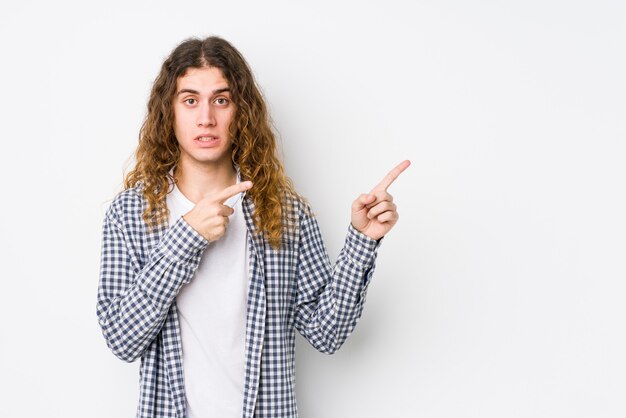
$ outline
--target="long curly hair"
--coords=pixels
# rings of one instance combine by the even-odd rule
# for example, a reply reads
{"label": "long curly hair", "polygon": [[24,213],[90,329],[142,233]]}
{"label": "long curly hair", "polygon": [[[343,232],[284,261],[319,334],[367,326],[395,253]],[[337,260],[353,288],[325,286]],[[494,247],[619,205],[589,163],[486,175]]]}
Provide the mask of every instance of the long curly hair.
{"label": "long curly hair", "polygon": [[288,214],[293,206],[300,203],[308,211],[306,200],[296,192],[291,180],[286,175],[283,167],[277,156],[276,139],[272,129],[266,104],[247,63],[239,51],[222,38],[213,36],[202,40],[194,38],[186,40],[176,47],[164,62],[152,88],[147,107],[147,115],[140,130],[138,146],[135,153],[136,166],[125,176],[124,189],[134,188],[139,182],[147,204],[142,216],[149,228],[166,223],[169,215],[166,200],[170,182],[175,182],[169,171],[179,163],[180,149],[174,133],[174,118],[173,103],[178,78],[184,75],[189,68],[215,67],[220,69],[229,86],[236,111],[228,130],[232,140],[232,162],[239,166],[241,181],[251,180],[255,186],[246,192],[255,205],[253,219],[258,233],[264,236],[274,248],[280,248],[284,230],[293,226]]}

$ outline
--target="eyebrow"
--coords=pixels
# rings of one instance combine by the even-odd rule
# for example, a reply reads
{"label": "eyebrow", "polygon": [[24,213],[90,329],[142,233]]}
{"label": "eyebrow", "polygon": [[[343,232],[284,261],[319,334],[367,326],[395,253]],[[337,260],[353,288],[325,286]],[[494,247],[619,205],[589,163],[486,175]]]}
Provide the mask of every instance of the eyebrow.
{"label": "eyebrow", "polygon": [[[182,89],[176,93],[176,97],[177,96],[184,93],[188,93],[198,95],[200,95],[200,92],[196,90],[190,89]],[[225,92],[230,92],[230,88],[228,87],[224,87],[226,88],[222,88],[214,90],[213,90],[212,94],[214,95],[219,94]]]}

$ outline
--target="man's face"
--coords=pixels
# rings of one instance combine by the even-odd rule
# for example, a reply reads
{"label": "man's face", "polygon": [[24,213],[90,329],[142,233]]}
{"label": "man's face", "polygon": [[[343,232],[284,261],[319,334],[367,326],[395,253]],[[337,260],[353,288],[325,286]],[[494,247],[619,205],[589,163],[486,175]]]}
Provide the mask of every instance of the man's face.
{"label": "man's face", "polygon": [[230,160],[231,140],[229,136],[229,126],[234,114],[234,105],[231,101],[231,96],[228,84],[220,69],[213,67],[189,68],[184,75],[178,78],[176,91],[174,99],[174,131],[181,150],[180,164],[205,164],[218,166],[222,164],[231,164]]}

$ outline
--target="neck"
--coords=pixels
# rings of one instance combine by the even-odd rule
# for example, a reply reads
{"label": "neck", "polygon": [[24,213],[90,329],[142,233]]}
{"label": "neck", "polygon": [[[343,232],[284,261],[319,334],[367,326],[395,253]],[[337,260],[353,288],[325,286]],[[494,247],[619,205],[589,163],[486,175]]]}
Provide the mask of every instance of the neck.
{"label": "neck", "polygon": [[202,199],[208,196],[214,195],[237,182],[237,174],[236,170],[230,161],[217,165],[206,165],[195,162],[181,161],[180,160],[174,171],[174,178],[176,179],[178,188],[185,197],[195,204]]}

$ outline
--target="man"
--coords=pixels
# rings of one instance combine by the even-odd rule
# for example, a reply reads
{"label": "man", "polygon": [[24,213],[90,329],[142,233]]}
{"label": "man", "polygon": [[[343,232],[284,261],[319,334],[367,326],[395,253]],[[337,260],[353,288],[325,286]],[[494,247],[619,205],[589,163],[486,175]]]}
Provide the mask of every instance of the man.
{"label": "man", "polygon": [[130,363],[141,357],[140,377],[141,385],[137,417],[296,417],[297,413],[294,389],[295,328],[319,351],[333,354],[352,332],[362,312],[366,290],[373,272],[376,253],[382,238],[399,219],[387,187],[410,163],[406,160],[389,173],[377,187],[354,200],[346,242],[333,269],[330,263],[318,227],[307,202],[296,193],[278,158],[266,106],[244,58],[231,44],[217,37],[184,41],[166,59],[152,89],[136,155],[136,166],[125,178],[125,189],[111,203],[104,220],[97,316],[107,344],[116,356]]}

